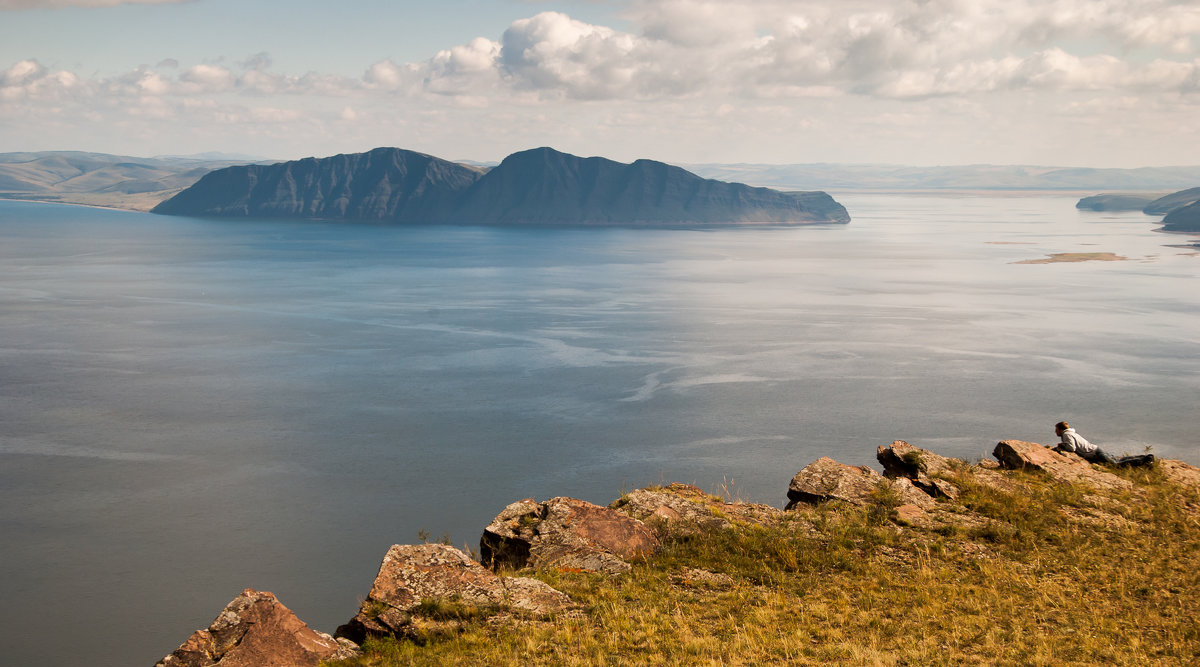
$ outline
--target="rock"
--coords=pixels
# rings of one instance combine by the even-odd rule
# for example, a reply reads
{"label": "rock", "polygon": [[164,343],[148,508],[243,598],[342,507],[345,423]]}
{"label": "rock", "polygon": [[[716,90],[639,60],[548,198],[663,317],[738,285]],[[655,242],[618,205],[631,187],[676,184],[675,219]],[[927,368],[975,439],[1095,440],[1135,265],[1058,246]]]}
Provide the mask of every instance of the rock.
{"label": "rock", "polygon": [[910,504],[898,506],[894,511],[897,519],[902,523],[906,523],[916,525],[923,525],[927,520],[927,512],[918,506]]}
{"label": "rock", "polygon": [[906,478],[889,480],[868,467],[846,465],[824,456],[797,473],[791,481],[787,494],[789,501],[787,510],[804,503],[814,504],[825,501],[838,500],[858,505],[867,505],[875,502],[874,498],[881,485],[888,486],[898,494],[902,504],[912,504],[924,509],[933,507],[933,498],[919,490]]}
{"label": "rock", "polygon": [[1044,472],[1054,479],[1062,482],[1073,483],[1083,482],[1104,489],[1123,489],[1132,488],[1132,484],[1124,479],[1095,467],[1075,454],[1061,453],[1039,444],[1015,440],[1003,440],[996,445],[993,454],[1003,467],[1018,470],[1038,470]]}
{"label": "rock", "polygon": [[247,589],[228,604],[207,629],[198,630],[175,651],[157,663],[155,667],[315,667],[325,660],[341,660],[358,655],[358,646],[344,639],[339,640],[310,628],[298,618],[271,593]]}
{"label": "rock", "polygon": [[528,498],[509,505],[487,526],[481,538],[480,549],[483,563],[491,567],[546,568],[621,573],[632,569],[627,560],[656,552],[659,547],[659,542],[652,529],[643,522],[615,510],[572,498],[556,497],[540,503]]}
{"label": "rock", "polygon": [[929,476],[944,474],[953,470],[953,466],[965,463],[955,459],[950,459],[916,447],[902,440],[896,440],[887,447],[881,446],[877,448],[877,460],[884,466],[884,476],[895,478],[909,478],[917,488],[933,497],[942,497],[954,500],[959,497],[960,491],[953,483]]}
{"label": "rock", "polygon": [[612,503],[609,507],[655,527],[678,534],[686,534],[731,528],[734,519],[749,523],[771,523],[781,518],[783,511],[768,505],[738,502],[728,503],[714,497],[691,485],[675,483],[665,487],[652,487],[634,490]]}
{"label": "rock", "polygon": [[1167,479],[1182,486],[1188,486],[1200,492],[1200,468],[1188,464],[1178,460],[1160,459],[1157,464],[1159,468]]}
{"label": "rock", "polygon": [[672,582],[681,586],[691,588],[705,587],[721,589],[732,588],[737,582],[728,575],[697,568],[688,568],[679,574],[671,576]]}
{"label": "rock", "polygon": [[419,545],[393,545],[385,556],[373,585],[356,616],[337,630],[337,635],[359,642],[369,636],[411,636],[421,631],[447,631],[460,627],[457,622],[443,623],[441,618],[422,617],[422,603],[434,601],[455,605],[460,611],[471,608],[479,612],[511,610],[537,614],[548,614],[572,609],[573,604],[569,597],[544,583],[533,579],[501,577],[471,559],[459,550],[447,545],[423,544]]}

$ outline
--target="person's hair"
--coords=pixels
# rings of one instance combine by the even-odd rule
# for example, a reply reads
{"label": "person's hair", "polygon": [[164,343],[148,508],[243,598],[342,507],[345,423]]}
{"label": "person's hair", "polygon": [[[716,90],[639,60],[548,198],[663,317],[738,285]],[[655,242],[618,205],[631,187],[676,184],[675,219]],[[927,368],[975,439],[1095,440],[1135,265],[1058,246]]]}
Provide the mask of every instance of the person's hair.
{"label": "person's hair", "polygon": [[1055,430],[1065,430],[1071,427],[1066,421],[1059,421],[1055,426]]}

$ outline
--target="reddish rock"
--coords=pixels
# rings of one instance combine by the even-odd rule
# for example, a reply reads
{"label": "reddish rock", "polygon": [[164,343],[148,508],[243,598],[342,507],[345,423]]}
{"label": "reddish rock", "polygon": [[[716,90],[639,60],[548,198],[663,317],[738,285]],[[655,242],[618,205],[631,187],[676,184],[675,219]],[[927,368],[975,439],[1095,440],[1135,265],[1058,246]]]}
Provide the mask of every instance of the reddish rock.
{"label": "reddish rock", "polygon": [[270,593],[246,589],[228,605],[207,629],[197,631],[175,651],[157,663],[155,667],[317,667],[321,661],[346,659],[358,655],[358,646],[344,639],[339,640],[310,628]]}
{"label": "reddish rock", "polygon": [[1182,486],[1189,486],[1200,491],[1200,468],[1177,460],[1164,459],[1160,459],[1157,464],[1159,468],[1167,479]]}
{"label": "reddish rock", "polygon": [[508,505],[486,528],[481,538],[480,546],[483,563],[491,567],[508,567],[559,568],[618,573],[630,570],[628,560],[657,551],[659,543],[653,531],[644,523],[620,512],[573,498],[557,497],[540,503],[527,499]]}
{"label": "reddish rock", "polygon": [[437,544],[393,545],[385,556],[373,585],[357,616],[337,630],[337,635],[360,642],[367,636],[409,636],[420,630],[449,630],[458,626],[454,623],[444,624],[438,619],[422,618],[421,604],[426,601],[438,601],[488,612],[511,611],[545,614],[568,610],[574,606],[569,597],[544,583],[533,579],[498,576],[453,547]]}
{"label": "reddish rock", "polygon": [[998,443],[994,450],[993,454],[1003,467],[1018,470],[1034,470],[1041,471],[1058,481],[1070,483],[1085,483],[1101,489],[1123,489],[1132,488],[1132,484],[1128,481],[1094,466],[1073,453],[1061,453],[1040,444],[1016,440],[1006,440]]}
{"label": "reddish rock", "polygon": [[889,480],[868,467],[846,465],[823,456],[797,473],[791,481],[787,494],[789,501],[788,510],[802,503],[814,504],[825,501],[838,500],[858,505],[867,505],[875,502],[874,498],[881,486],[889,486],[898,494],[902,504],[912,504],[923,509],[932,508],[934,501],[929,495],[920,491],[906,478]]}
{"label": "reddish rock", "polygon": [[953,500],[958,498],[960,491],[954,484],[936,476],[952,471],[954,466],[964,463],[955,459],[950,459],[914,446],[902,440],[896,440],[887,447],[881,446],[877,449],[877,459],[884,468],[884,475],[893,478],[908,478],[919,489],[931,496],[947,498]]}
{"label": "reddish rock", "polygon": [[691,534],[704,531],[721,530],[731,527],[733,521],[762,524],[775,522],[782,517],[782,510],[766,505],[739,502],[728,503],[706,493],[692,485],[674,483],[664,487],[651,487],[632,491],[613,503],[609,507],[655,527],[679,534]]}

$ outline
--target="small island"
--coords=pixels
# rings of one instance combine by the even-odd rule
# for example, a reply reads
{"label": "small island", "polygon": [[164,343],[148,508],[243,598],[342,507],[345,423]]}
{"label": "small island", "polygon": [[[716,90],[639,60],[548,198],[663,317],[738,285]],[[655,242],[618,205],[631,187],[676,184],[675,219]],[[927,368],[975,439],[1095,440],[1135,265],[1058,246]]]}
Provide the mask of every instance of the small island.
{"label": "small island", "polygon": [[1080,253],[1058,253],[1052,254],[1045,258],[1018,261],[1012,263],[1017,264],[1035,264],[1068,263],[1091,261],[1125,261],[1129,258],[1109,252],[1082,252]]}

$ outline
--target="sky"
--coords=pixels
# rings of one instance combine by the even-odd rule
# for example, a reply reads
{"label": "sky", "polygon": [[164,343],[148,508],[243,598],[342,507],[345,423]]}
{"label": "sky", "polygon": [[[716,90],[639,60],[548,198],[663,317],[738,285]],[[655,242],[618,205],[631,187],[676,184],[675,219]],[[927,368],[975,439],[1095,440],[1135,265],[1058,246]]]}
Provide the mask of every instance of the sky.
{"label": "sky", "polygon": [[1200,0],[744,0],[337,0],[0,0],[0,151],[84,150],[138,156],[219,152],[286,160],[396,146],[454,159],[497,161],[509,153],[538,146],[626,161],[644,157],[676,163],[877,163],[923,165],[1018,164],[1094,167],[1200,165]]}

